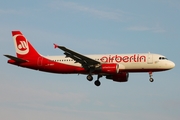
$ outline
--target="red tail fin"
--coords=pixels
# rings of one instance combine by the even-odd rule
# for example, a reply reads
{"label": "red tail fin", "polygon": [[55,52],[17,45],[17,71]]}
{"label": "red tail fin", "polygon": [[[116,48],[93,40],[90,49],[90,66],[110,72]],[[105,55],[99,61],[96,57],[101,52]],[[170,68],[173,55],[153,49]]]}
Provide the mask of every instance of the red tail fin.
{"label": "red tail fin", "polygon": [[12,34],[15,46],[16,52],[18,58],[23,58],[25,59],[31,57],[36,57],[40,56],[39,54],[30,43],[20,31],[12,31]]}

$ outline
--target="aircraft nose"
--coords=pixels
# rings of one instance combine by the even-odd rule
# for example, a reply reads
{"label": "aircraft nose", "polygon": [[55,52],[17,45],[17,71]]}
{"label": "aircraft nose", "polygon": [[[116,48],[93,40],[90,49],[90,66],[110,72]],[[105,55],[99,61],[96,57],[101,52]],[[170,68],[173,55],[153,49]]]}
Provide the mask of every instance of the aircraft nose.
{"label": "aircraft nose", "polygon": [[169,66],[170,64],[170,68],[174,68],[175,67],[175,63],[171,61],[170,60]]}

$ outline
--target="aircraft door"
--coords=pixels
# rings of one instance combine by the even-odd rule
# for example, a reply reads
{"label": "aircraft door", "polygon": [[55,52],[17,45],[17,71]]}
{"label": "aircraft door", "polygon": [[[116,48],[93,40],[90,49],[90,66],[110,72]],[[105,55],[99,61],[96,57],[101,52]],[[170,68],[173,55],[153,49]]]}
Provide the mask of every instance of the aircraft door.
{"label": "aircraft door", "polygon": [[38,66],[42,66],[43,61],[43,57],[39,57],[37,63]]}
{"label": "aircraft door", "polygon": [[152,64],[153,62],[153,54],[150,54],[149,52],[148,57],[147,63],[149,64]]}

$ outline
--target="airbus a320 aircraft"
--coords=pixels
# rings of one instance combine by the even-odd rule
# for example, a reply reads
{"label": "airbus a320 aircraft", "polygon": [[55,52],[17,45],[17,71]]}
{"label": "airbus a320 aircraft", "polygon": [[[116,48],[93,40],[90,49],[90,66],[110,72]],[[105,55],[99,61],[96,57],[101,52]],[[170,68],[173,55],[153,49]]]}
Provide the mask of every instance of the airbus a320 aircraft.
{"label": "airbus a320 aircraft", "polygon": [[151,82],[155,81],[152,77],[152,73],[154,72],[163,71],[171,69],[175,67],[175,65],[172,61],[168,60],[165,56],[157,54],[148,53],[142,54],[137,53],[133,54],[113,54],[91,55],[83,55],[69,49],[63,46],[58,46],[60,45],[54,44],[54,48],[58,48],[65,52],[63,56],[44,56],[39,54],[25,37],[20,31],[12,31],[12,34],[15,46],[17,57],[9,55],[3,55],[9,58],[8,63],[11,64],[23,67],[41,71],[54,73],[71,74],[83,74],[87,75],[87,80],[92,81],[93,79],[93,75],[97,75],[97,80],[93,83],[97,86],[100,86],[101,83],[100,83],[99,79],[104,76],[108,79],[112,80],[116,82],[126,82],[128,81],[129,73],[134,72],[145,72],[149,73],[150,81]]}

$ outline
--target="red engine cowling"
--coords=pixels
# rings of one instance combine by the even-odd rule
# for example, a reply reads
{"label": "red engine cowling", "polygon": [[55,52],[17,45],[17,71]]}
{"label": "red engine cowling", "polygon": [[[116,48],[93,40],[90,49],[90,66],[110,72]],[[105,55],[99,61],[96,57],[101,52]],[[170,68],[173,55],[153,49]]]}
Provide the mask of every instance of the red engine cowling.
{"label": "red engine cowling", "polygon": [[108,75],[107,74],[106,79],[111,79],[116,82],[127,82],[129,77],[129,73],[123,72],[121,73],[112,75]]}
{"label": "red engine cowling", "polygon": [[100,71],[103,73],[113,74],[117,74],[119,71],[119,65],[114,63],[110,64],[102,64],[100,67]]}

